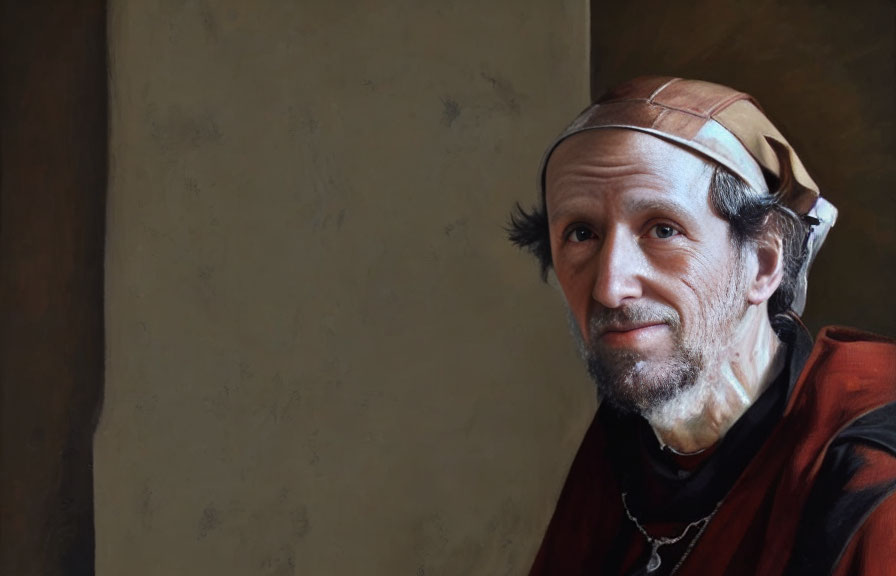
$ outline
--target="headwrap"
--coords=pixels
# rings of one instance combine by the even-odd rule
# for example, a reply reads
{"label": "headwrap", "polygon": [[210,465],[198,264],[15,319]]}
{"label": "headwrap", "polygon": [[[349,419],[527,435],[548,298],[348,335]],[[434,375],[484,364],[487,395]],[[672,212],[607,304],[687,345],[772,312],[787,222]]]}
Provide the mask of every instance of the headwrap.
{"label": "headwrap", "polygon": [[805,255],[798,277],[792,309],[800,315],[805,307],[808,271],[829,230],[836,222],[837,210],[821,196],[818,187],[789,143],[766,116],[759,105],[751,96],[728,87],[708,82],[666,77],[640,77],[614,88],[585,110],[561,134],[547,150],[541,163],[540,184],[543,195],[547,163],[554,149],[568,137],[581,132],[605,128],[622,128],[644,132],[672,142],[712,159],[739,177],[758,193],[768,193],[767,175],[773,176],[778,186],[779,203],[803,219],[810,229],[804,241]]}

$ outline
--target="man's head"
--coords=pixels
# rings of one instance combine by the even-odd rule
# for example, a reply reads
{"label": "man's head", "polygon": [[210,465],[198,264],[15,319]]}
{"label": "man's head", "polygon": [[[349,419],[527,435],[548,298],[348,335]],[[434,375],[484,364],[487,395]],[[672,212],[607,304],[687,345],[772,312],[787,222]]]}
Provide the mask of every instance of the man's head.
{"label": "man's head", "polygon": [[708,161],[674,144],[638,131],[610,129],[576,134],[558,145],[547,167],[545,199],[553,267],[568,304],[584,356],[604,398],[621,409],[644,412],[695,384],[706,365],[715,363],[716,357],[739,328],[748,305],[763,306],[781,281],[780,243],[771,235],[764,246],[735,243],[728,224],[713,208],[708,193],[714,170]]}
{"label": "man's head", "polygon": [[644,412],[692,386],[709,366],[731,351],[730,345],[742,331],[792,307],[808,257],[806,214],[817,196],[817,189],[785,141],[747,95],[708,83],[649,78],[626,84],[584,112],[549,150],[542,168],[542,203],[532,212],[519,211],[512,219],[511,240],[538,255],[544,275],[552,267],[568,303],[580,348],[604,397],[622,409]]}

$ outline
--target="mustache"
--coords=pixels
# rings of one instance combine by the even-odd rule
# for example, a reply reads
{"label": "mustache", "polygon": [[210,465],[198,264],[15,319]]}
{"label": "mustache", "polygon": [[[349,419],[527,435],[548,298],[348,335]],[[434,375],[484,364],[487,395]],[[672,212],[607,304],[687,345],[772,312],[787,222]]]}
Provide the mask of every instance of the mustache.
{"label": "mustache", "polygon": [[681,322],[678,313],[672,308],[658,304],[641,302],[617,308],[598,308],[593,311],[588,322],[588,329],[590,337],[595,338],[610,330],[648,324],[665,324],[676,331],[680,328]]}

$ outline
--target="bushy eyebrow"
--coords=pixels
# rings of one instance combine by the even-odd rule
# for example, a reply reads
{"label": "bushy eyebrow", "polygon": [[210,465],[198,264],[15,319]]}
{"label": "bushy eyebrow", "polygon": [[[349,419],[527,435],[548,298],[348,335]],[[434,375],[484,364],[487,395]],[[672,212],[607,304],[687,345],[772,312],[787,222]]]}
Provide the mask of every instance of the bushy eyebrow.
{"label": "bushy eyebrow", "polygon": [[625,207],[627,211],[635,213],[652,212],[657,212],[667,214],[676,220],[689,221],[693,221],[693,215],[687,210],[677,203],[661,198],[630,198],[625,201]]}
{"label": "bushy eyebrow", "polygon": [[[693,222],[694,216],[691,212],[676,202],[662,198],[632,198],[626,199],[624,206],[626,211],[633,214],[646,213],[659,213],[667,216],[680,222]],[[577,211],[572,207],[565,206],[551,214],[549,220],[553,223],[566,217],[567,213]]]}

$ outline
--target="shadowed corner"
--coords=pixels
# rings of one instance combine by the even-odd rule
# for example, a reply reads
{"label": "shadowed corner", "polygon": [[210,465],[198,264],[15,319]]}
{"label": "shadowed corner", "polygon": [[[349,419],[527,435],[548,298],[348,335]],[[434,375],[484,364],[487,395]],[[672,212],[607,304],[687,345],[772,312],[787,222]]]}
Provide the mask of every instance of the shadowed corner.
{"label": "shadowed corner", "polygon": [[3,2],[2,31],[2,144],[0,148],[0,296],[0,392],[2,399],[0,477],[0,574],[67,576],[94,575],[93,440],[103,401],[104,353],[103,276],[108,143],[107,98],[106,1],[87,0],[69,4]]}

